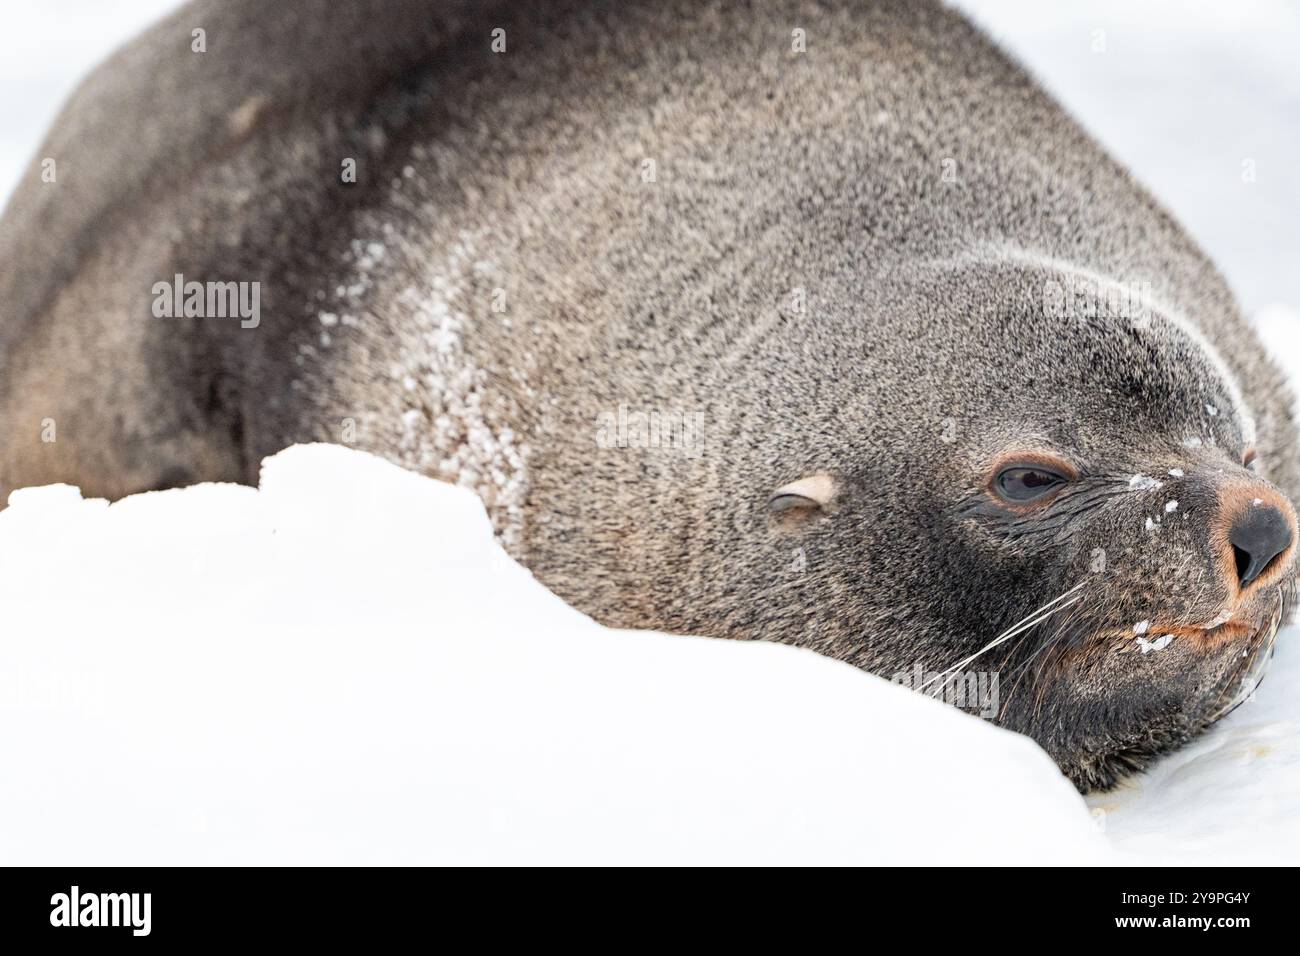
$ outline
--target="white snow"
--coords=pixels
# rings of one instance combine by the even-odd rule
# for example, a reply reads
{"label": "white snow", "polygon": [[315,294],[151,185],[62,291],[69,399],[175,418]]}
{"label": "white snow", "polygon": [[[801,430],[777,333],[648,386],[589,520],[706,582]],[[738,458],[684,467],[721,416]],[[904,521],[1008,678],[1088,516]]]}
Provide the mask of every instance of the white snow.
{"label": "white snow", "polygon": [[1202,625],[1202,629],[1209,630],[1220,626],[1230,620],[1233,616],[1233,612],[1232,608],[1226,608],[1209,621]]}
{"label": "white snow", "polygon": [[1296,646],[1300,630],[1293,627],[1279,635],[1275,663],[1258,692],[1213,730],[1114,791],[1088,798],[1090,806],[1104,815],[1105,833],[1115,847],[1144,861],[1181,864],[1295,865],[1300,853],[1300,717],[1300,656]]}
{"label": "white snow", "polygon": [[1162,650],[1170,644],[1173,639],[1173,635],[1166,634],[1155,638],[1149,641],[1141,637],[1136,638],[1136,641],[1144,655],[1150,652]]}
{"label": "white snow", "polygon": [[[1212,732],[1112,793],[1081,800],[1035,744],[922,695],[807,651],[776,645],[607,630],[567,606],[503,554],[474,495],[340,446],[296,446],[266,461],[260,490],[218,484],[134,496],[111,505],[61,485],[15,492],[0,519],[0,604],[6,611],[0,654],[0,708],[7,731],[0,739],[0,858],[11,864],[626,862],[630,863],[1289,862],[1300,856],[1300,692],[1295,629],[1280,636],[1276,664],[1258,694]],[[1136,639],[1144,654],[1169,645],[1165,636]]]}
{"label": "white snow", "polygon": [[11,864],[335,863],[500,862],[738,863],[1099,862],[1113,858],[1081,799],[1033,742],[844,664],[787,646],[607,630],[567,606],[507,557],[494,540],[483,507],[473,495],[340,446],[292,448],[266,461],[260,490],[218,484],[135,496],[109,506],[62,485],[16,492],[0,518],[0,606],[4,607],[0,813],[0,859]]}
{"label": "white snow", "polygon": [[1163,484],[1160,480],[1139,474],[1135,474],[1129,479],[1129,488],[1138,491],[1154,490],[1159,489]]}

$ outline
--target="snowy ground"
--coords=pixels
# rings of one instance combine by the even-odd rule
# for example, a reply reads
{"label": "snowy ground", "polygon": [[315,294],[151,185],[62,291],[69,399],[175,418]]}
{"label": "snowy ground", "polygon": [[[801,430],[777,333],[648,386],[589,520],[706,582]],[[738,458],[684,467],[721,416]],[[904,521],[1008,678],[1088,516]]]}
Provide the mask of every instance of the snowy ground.
{"label": "snowy ground", "polygon": [[843,664],[789,647],[605,630],[562,603],[501,552],[473,495],[341,447],[306,445],[268,460],[260,490],[215,485],[137,496],[109,506],[62,486],[18,492],[0,518],[0,607],[4,608],[0,809],[0,859],[6,863],[85,864],[415,862],[860,863],[1100,861],[1109,853],[1078,796],[1033,743]]}
{"label": "snowy ground", "polygon": [[[855,670],[792,648],[603,630],[549,594],[493,545],[479,505],[469,495],[341,448],[294,448],[268,461],[261,490],[216,485],[135,497],[108,507],[65,488],[20,491],[0,519],[0,863],[576,861],[671,862],[1290,862],[1300,860],[1300,631],[1283,632],[1275,666],[1258,695],[1203,739],[1117,792],[1084,803],[1032,743]],[[1300,315],[1278,302],[1299,304],[1300,140],[1300,12],[1285,3],[1204,4],[963,0],[969,9],[1170,206],[1216,259],[1296,380],[1300,380]],[[50,0],[7,13],[0,41],[0,196],[7,194],[77,75],[172,4],[169,0]]]}

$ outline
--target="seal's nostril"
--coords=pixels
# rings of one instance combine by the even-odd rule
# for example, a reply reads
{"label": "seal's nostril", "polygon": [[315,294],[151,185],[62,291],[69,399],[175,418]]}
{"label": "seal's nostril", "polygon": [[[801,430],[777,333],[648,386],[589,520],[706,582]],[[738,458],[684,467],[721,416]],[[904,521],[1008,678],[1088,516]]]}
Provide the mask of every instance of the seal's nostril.
{"label": "seal's nostril", "polygon": [[1236,520],[1229,535],[1229,541],[1233,548],[1237,575],[1240,586],[1245,587],[1260,576],[1276,558],[1290,547],[1293,535],[1290,523],[1285,515],[1276,507],[1247,507]]}
{"label": "seal's nostril", "polygon": [[1235,564],[1238,580],[1243,586],[1251,580],[1248,576],[1250,570],[1251,558],[1248,552],[1237,546],[1233,545]]}

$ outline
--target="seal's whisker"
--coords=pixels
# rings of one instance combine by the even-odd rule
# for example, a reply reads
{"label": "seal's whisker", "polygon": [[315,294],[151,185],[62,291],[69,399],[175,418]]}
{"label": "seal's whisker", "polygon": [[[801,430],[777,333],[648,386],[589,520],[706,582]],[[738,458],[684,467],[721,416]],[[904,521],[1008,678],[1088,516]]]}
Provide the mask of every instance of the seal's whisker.
{"label": "seal's whisker", "polygon": [[917,689],[922,690],[931,684],[944,679],[969,664],[989,650],[1026,631],[1052,616],[1077,603],[1082,598],[1076,597],[1066,600],[1083,586],[1084,581],[1043,605],[1005,631],[978,651],[937,675]]}
{"label": "seal's whisker", "polygon": [[1071,633],[1074,625],[1082,623],[1077,610],[1064,617],[1053,622],[1054,628],[1048,637],[1040,645],[1016,670],[1016,674],[1023,674],[1039,655],[1064,639]]}
{"label": "seal's whisker", "polygon": [[[1030,667],[1045,651],[1052,652],[1047,654],[1045,661],[1051,659],[1053,652],[1067,640],[1084,621],[1077,609],[1067,615],[1053,622],[1054,627],[1049,635],[1029,657],[1016,668],[1012,675],[1015,679],[1010,691],[1006,696],[1003,708],[1004,712],[1020,688],[1026,677],[1030,672]],[[1037,673],[1032,684],[1037,685]]]}
{"label": "seal's whisker", "polygon": [[1017,629],[1032,618],[1073,594],[1079,590],[1087,582],[1081,581],[1073,587],[1037,608],[1003,631],[995,641],[1007,635],[1012,631]]}

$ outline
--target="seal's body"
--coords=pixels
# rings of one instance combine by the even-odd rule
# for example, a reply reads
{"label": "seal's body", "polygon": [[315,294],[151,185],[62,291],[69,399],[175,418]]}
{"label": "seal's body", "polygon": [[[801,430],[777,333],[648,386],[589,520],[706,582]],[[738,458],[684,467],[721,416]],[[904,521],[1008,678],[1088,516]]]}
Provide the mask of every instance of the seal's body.
{"label": "seal's body", "polygon": [[[1082,788],[1101,786],[1217,719],[1253,681],[1290,599],[1294,548],[1295,434],[1286,390],[1211,264],[1174,222],[1019,70],[956,13],[917,3],[518,3],[239,1],[192,3],[102,66],[74,97],[6,213],[0,238],[0,489],[60,480],[107,497],[198,480],[256,481],[260,458],[296,441],[342,441],[479,491],[506,547],[560,595],[607,624],[797,643],[885,675],[922,670],[999,674],[1002,723],[1036,737]],[[185,282],[257,284],[259,316],[166,318],[157,301]],[[39,181],[44,157],[58,162],[56,183]]]}

